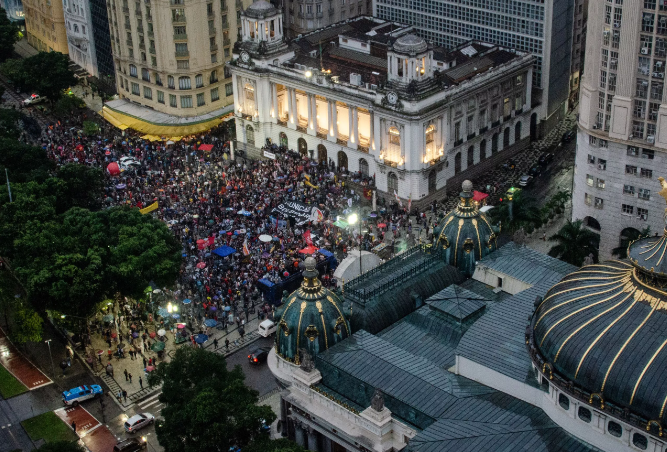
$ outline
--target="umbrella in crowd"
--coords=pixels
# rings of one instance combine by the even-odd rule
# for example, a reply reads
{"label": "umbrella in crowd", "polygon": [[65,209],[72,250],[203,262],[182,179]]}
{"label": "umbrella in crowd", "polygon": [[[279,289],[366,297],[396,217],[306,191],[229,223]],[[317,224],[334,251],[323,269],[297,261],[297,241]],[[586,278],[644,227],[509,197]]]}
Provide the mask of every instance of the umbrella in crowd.
{"label": "umbrella in crowd", "polygon": [[180,318],[180,315],[175,313],[176,314],[172,314],[172,317],[177,320]]}
{"label": "umbrella in crowd", "polygon": [[183,304],[191,304],[192,302],[192,300],[188,299],[184,299],[183,302]]}
{"label": "umbrella in crowd", "polygon": [[314,254],[317,250],[317,248],[313,246],[309,246],[305,248],[300,250],[299,249],[299,253],[306,254]]}
{"label": "umbrella in crowd", "polygon": [[208,339],[209,338],[208,335],[204,334],[199,334],[195,335],[195,341],[197,344],[201,344],[205,343]]}
{"label": "umbrella in crowd", "polygon": [[156,337],[156,333],[154,332],[150,332],[149,335],[150,338],[154,338]]}
{"label": "umbrella in crowd", "polygon": [[265,234],[259,236],[259,240],[266,243],[266,242],[270,242],[272,239],[273,238],[269,235]]}
{"label": "umbrella in crowd", "polygon": [[164,336],[166,333],[167,332],[163,329],[159,329],[161,330],[157,330],[159,331],[157,332],[159,336]]}
{"label": "umbrella in crowd", "polygon": [[124,189],[126,188],[126,184],[119,184],[115,186],[117,187],[116,188],[120,190]]}
{"label": "umbrella in crowd", "polygon": [[163,308],[159,308],[157,311],[157,315],[161,317],[167,317],[169,314],[167,310],[168,309]]}
{"label": "umbrella in crowd", "polygon": [[214,327],[217,325],[217,321],[213,319],[208,319],[204,321],[204,325],[207,327]]}
{"label": "umbrella in crowd", "polygon": [[209,309],[211,311],[217,311],[217,307],[215,306],[210,306]]}
{"label": "umbrella in crowd", "polygon": [[108,323],[113,322],[114,318],[115,317],[111,314],[108,314],[103,317],[103,321]]}
{"label": "umbrella in crowd", "polygon": [[180,330],[185,328],[185,324],[181,323],[180,323],[176,326],[178,327],[176,328]]}
{"label": "umbrella in crowd", "polygon": [[206,267],[206,263],[204,262],[200,262],[195,266],[200,269],[204,269]]}
{"label": "umbrella in crowd", "polygon": [[155,370],[155,366],[147,366],[145,369],[146,372],[149,373]]}
{"label": "umbrella in crowd", "polygon": [[137,338],[139,337],[139,333],[137,332],[133,332],[132,335],[133,338]]}
{"label": "umbrella in crowd", "polygon": [[158,352],[163,351],[165,347],[165,343],[163,342],[157,341],[159,342],[154,342],[151,346],[151,350]]}

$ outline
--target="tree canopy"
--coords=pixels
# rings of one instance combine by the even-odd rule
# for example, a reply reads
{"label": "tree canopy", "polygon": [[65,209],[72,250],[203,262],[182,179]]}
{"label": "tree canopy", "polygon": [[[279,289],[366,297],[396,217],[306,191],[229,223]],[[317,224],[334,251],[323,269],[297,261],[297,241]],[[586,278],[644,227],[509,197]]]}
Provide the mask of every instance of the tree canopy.
{"label": "tree canopy", "polygon": [[155,427],[158,440],[166,452],[227,452],[233,447],[238,447],[243,449],[254,441],[266,441],[266,434],[262,432],[262,426],[271,424],[277,418],[269,406],[257,406],[258,392],[246,386],[240,365],[228,370],[223,356],[198,348],[182,347],[177,350],[170,363],[160,363],[157,369],[148,376],[150,385],[162,384],[160,402],[166,404],[161,413],[165,420]]}
{"label": "tree canopy", "polygon": [[[21,143],[11,138],[0,137],[0,171],[4,179],[5,169],[8,168],[10,182],[45,181],[55,169],[55,165],[47,156],[43,149]],[[2,117],[0,114],[0,126],[2,123]]]}
{"label": "tree canopy", "polygon": [[586,257],[592,253],[593,259],[597,262],[599,239],[598,235],[583,227],[583,220],[572,221],[568,220],[557,233],[549,237],[549,241],[558,242],[550,250],[548,254],[578,267],[582,265]]}
{"label": "tree canopy", "polygon": [[14,45],[19,39],[19,27],[7,17],[7,12],[3,9],[0,13],[0,60],[4,60],[10,57],[13,51]]}
{"label": "tree canopy", "polygon": [[4,75],[8,77],[13,84],[22,91],[31,91],[47,98],[52,102],[57,102],[64,94],[64,90],[77,83],[73,73],[69,68],[69,57],[59,52],[50,52],[41,52],[24,60],[7,60],[0,69]]}

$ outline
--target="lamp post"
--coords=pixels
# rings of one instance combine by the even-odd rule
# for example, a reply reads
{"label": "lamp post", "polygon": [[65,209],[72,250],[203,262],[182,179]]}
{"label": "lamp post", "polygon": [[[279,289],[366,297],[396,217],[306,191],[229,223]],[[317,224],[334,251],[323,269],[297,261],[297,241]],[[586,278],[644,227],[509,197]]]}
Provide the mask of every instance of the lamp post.
{"label": "lamp post", "polygon": [[56,373],[55,375],[55,369],[53,361],[52,356],[50,345],[50,343],[52,339],[47,339],[49,340],[45,340],[48,346],[50,359],[52,367],[52,372],[55,377]]}
{"label": "lamp post", "polygon": [[[356,224],[358,222],[359,218],[357,214],[358,213],[353,213],[348,216],[348,224],[352,226]],[[360,277],[362,274],[362,264],[361,260],[362,258],[361,247],[361,243],[359,240],[359,257]],[[352,227],[352,230],[354,234],[354,227]]]}

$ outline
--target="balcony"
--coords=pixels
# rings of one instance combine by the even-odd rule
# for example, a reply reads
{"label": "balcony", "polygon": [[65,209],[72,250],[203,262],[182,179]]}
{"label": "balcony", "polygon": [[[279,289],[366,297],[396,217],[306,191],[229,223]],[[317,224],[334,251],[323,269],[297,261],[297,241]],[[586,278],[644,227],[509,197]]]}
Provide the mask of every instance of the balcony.
{"label": "balcony", "polygon": [[142,50],[146,50],[146,47],[144,42],[140,42],[139,47]]}
{"label": "balcony", "polygon": [[214,17],[214,12],[212,11],[207,11],[207,16],[210,18]]}
{"label": "balcony", "polygon": [[178,59],[178,57],[189,57],[189,51],[185,50],[186,51],[177,51],[176,50],[175,55]]}
{"label": "balcony", "polygon": [[229,46],[231,44],[231,40],[228,38],[223,38],[223,46]]}
{"label": "balcony", "polygon": [[222,29],[225,30],[229,29],[229,23],[225,20],[223,21],[222,22]]}
{"label": "balcony", "polygon": [[461,145],[463,143],[463,139],[459,139],[455,141],[454,144],[455,147]]}
{"label": "balcony", "polygon": [[141,9],[136,9],[135,11],[135,15],[139,17],[143,16],[141,15],[143,14]]}
{"label": "balcony", "polygon": [[174,34],[174,40],[176,41],[187,40],[187,34],[185,33],[181,34]]}
{"label": "balcony", "polygon": [[210,46],[210,51],[213,52],[218,50],[218,45],[216,44],[214,44]]}
{"label": "balcony", "polygon": [[476,135],[475,133],[472,133],[467,135],[467,140],[469,140],[473,139]]}
{"label": "balcony", "polygon": [[182,23],[186,23],[186,19],[185,15],[180,15],[176,16],[172,16],[172,23],[175,24]]}
{"label": "balcony", "polygon": [[312,12],[310,13],[306,13],[305,15],[306,19],[312,19],[314,18],[314,14]]}
{"label": "balcony", "polygon": [[335,13],[335,10],[333,9],[329,9],[328,11],[328,15],[331,17],[333,17]]}
{"label": "balcony", "polygon": [[154,56],[156,53],[155,47],[149,47],[149,53],[153,54]]}
{"label": "balcony", "polygon": [[318,19],[320,18],[323,18],[323,12],[318,12],[317,11],[316,16]]}
{"label": "balcony", "polygon": [[152,22],[153,20],[152,15],[148,14],[146,15],[146,19],[148,22]]}
{"label": "balcony", "polygon": [[122,7],[122,12],[125,13],[129,14],[129,7],[125,6]]}

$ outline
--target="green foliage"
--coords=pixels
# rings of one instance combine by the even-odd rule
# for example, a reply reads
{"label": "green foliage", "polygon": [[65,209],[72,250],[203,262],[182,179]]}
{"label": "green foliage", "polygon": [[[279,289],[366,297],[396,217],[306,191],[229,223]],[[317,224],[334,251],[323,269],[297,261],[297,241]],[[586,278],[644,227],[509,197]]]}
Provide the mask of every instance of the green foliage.
{"label": "green foliage", "polygon": [[305,449],[289,439],[284,438],[273,440],[266,438],[262,438],[257,440],[244,449],[243,452],[307,452],[307,449]]}
{"label": "green foliage", "polygon": [[9,138],[14,140],[18,139],[20,135],[20,131],[18,126],[18,122],[21,118],[21,114],[17,111],[12,109],[0,109],[0,137],[5,138]]}
{"label": "green foliage", "polygon": [[630,228],[623,231],[623,235],[620,241],[619,247],[612,249],[612,255],[618,257],[619,259],[623,259],[627,258],[627,249],[630,243],[641,238],[649,237],[651,235],[651,231],[649,225],[640,231]]}
{"label": "green foliage", "polygon": [[7,60],[0,68],[3,74],[8,77],[13,84],[22,91],[35,92],[53,102],[58,101],[64,94],[65,89],[76,84],[77,81],[69,67],[69,57],[58,52],[42,52],[23,60]]}
{"label": "green foliage", "polygon": [[0,65],[0,72],[8,78],[14,87],[23,92],[28,91],[29,86],[27,74],[24,73],[23,64],[23,60],[19,59],[9,59]]}
{"label": "green foliage", "polygon": [[[72,94],[68,94],[60,98],[55,104],[53,109],[53,113],[57,116],[63,116],[72,114],[78,110],[85,107],[86,105],[84,100]],[[85,121],[84,124],[85,127]]]}
{"label": "green foliage", "polygon": [[9,179],[11,183],[31,181],[42,181],[49,177],[50,173],[55,169],[54,163],[48,159],[44,150],[18,142],[14,139],[6,138],[0,138],[0,173],[4,180],[5,168],[9,169]]}
{"label": "green foliage", "polygon": [[49,179],[47,182],[49,192],[56,195],[56,209],[58,213],[63,213],[72,207],[80,207],[92,210],[99,210],[102,206],[102,196],[104,188],[104,178],[103,171],[98,168],[94,168],[78,164],[69,164],[60,167],[55,177]]}
{"label": "green foliage", "polygon": [[577,220],[573,222],[568,220],[566,224],[555,234],[548,239],[557,243],[550,250],[548,254],[553,257],[556,257],[575,266],[579,267],[583,264],[584,260],[589,254],[593,255],[594,261],[597,261],[599,241],[599,236],[582,226],[582,220]]}
{"label": "green foliage", "polygon": [[156,426],[156,433],[160,444],[166,452],[227,452],[234,446],[244,449],[250,442],[262,440],[265,434],[261,432],[262,422],[269,424],[275,420],[276,416],[268,406],[257,406],[258,392],[246,386],[240,365],[229,371],[223,356],[197,348],[182,347],[177,350],[170,363],[162,363],[147,377],[150,385],[162,384],[162,393],[159,399],[166,406],[160,411],[165,420]]}
{"label": "green foliage", "polygon": [[92,136],[98,134],[100,129],[98,124],[92,121],[84,121],[83,126],[83,133],[88,136]]}
{"label": "green foliage", "polygon": [[[42,439],[51,444],[55,444],[76,441],[78,438],[71,428],[65,423],[52,411],[47,412],[21,422],[21,424],[33,442]],[[61,448],[43,449],[44,446],[38,450],[47,450],[51,452],[55,452],[59,451],[68,452],[80,451],[80,449]]]}
{"label": "green foliage", "polygon": [[510,213],[510,202],[505,199],[494,209],[490,211],[493,222],[500,222],[503,232],[508,232],[512,233],[522,227],[526,228],[529,224],[534,226],[541,224],[542,218],[540,209],[534,204],[533,200],[525,196],[522,191],[514,194],[511,209],[511,216]]}
{"label": "green foliage", "polygon": [[0,395],[5,399],[11,398],[28,391],[27,387],[16,379],[13,375],[2,366],[0,366]]}
{"label": "green foliage", "polygon": [[85,449],[81,446],[75,441],[60,441],[56,442],[48,443],[43,444],[40,448],[36,449],[35,452],[85,452]]}
{"label": "green foliage", "polygon": [[13,327],[11,333],[11,339],[16,343],[20,344],[28,342],[37,342],[42,340],[42,328],[43,320],[36,311],[34,311],[30,306],[22,305],[17,307],[12,314],[13,320]]}
{"label": "green foliage", "polygon": [[5,9],[0,12],[0,60],[4,60],[8,58],[12,55],[14,45],[19,39],[19,29],[17,25],[8,19]]}

